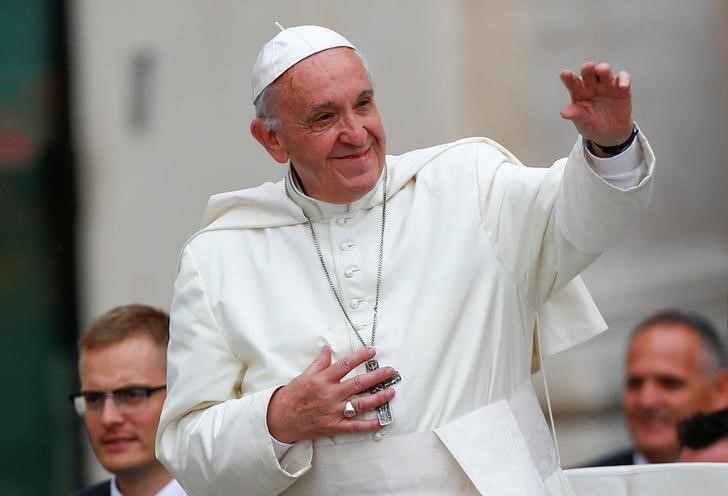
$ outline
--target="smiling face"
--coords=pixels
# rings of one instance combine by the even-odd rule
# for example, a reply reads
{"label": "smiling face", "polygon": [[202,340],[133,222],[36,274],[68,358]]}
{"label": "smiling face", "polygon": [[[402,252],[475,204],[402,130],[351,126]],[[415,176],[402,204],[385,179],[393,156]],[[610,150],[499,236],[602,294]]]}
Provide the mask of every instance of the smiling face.
{"label": "smiling face", "polygon": [[376,185],[384,164],[386,138],[374,98],[373,89],[360,59],[351,48],[333,48],[313,55],[299,62],[287,71],[274,83],[276,96],[275,111],[280,123],[276,129],[266,130],[256,118],[251,125],[251,133],[279,163],[291,162],[307,195],[331,203],[351,203],[361,198]]}
{"label": "smiling face", "polygon": [[[102,410],[97,413],[87,413],[84,418],[88,435],[97,458],[106,469],[120,477],[148,474],[165,470],[155,457],[155,436],[165,395],[163,390],[149,396],[147,408],[130,416],[122,414],[110,398],[106,399]],[[131,386],[153,387],[165,384],[165,349],[154,342],[149,336],[133,335],[122,341],[99,348],[94,348],[82,351],[79,364],[81,386],[84,391],[108,391]]]}
{"label": "smiling face", "polygon": [[702,350],[700,339],[695,331],[683,324],[656,324],[640,331],[634,337],[629,350],[627,361],[627,375],[623,402],[628,425],[636,448],[651,462],[669,462],[677,459],[681,448],[677,435],[677,422],[701,410],[709,411],[715,408],[718,391]]}

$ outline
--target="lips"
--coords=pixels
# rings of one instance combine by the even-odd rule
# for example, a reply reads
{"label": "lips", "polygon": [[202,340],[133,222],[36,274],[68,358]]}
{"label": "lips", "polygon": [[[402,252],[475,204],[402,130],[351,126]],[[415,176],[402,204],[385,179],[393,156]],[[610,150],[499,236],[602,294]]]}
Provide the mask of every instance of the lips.
{"label": "lips", "polygon": [[334,158],[340,160],[358,160],[367,157],[371,149],[371,145],[364,150],[358,153],[351,154],[338,156]]}
{"label": "lips", "polygon": [[126,449],[133,443],[137,440],[132,436],[107,436],[101,439],[101,445],[108,451],[122,451]]}
{"label": "lips", "polygon": [[649,432],[661,431],[666,429],[675,430],[675,423],[671,415],[663,411],[651,411],[649,412],[643,412],[635,416],[634,419],[637,425],[643,430]]}
{"label": "lips", "polygon": [[651,418],[653,419],[644,419],[639,422],[640,427],[647,430],[652,431],[657,431],[672,427],[672,423],[662,419]]}

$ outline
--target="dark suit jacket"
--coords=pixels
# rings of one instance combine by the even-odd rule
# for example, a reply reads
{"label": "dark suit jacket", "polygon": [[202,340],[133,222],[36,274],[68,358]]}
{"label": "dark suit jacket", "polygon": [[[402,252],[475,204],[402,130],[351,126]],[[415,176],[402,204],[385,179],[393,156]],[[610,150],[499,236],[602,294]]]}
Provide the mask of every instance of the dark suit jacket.
{"label": "dark suit jacket", "polygon": [[111,492],[110,487],[111,480],[108,480],[103,482],[99,483],[77,492],[72,494],[71,496],[110,496]]}
{"label": "dark suit jacket", "polygon": [[626,450],[624,451],[609,455],[600,459],[595,460],[590,463],[583,465],[583,467],[609,466],[628,465],[634,465],[634,450]]}

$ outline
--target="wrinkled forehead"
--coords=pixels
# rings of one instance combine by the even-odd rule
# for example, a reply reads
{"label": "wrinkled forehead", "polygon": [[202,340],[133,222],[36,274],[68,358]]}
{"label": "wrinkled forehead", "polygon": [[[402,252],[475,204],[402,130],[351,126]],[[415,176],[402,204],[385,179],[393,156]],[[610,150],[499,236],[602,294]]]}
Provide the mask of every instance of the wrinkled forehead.
{"label": "wrinkled forehead", "polygon": [[252,92],[253,103],[264,89],[288,70],[301,61],[322,51],[337,47],[356,48],[342,36],[334,31],[318,26],[298,26],[281,30],[278,34],[261,48],[252,71]]}
{"label": "wrinkled forehead", "polygon": [[312,112],[324,107],[349,107],[362,98],[373,97],[373,86],[363,66],[353,50],[346,48],[335,48],[314,55],[302,61],[291,68],[273,83],[271,87],[275,89],[275,99],[276,111],[280,117],[289,112],[296,114]]}
{"label": "wrinkled forehead", "polygon": [[367,73],[359,58],[353,49],[337,47],[309,56],[290,68],[278,78],[271,85],[291,91],[299,91],[303,89],[321,90],[331,86],[337,87],[346,82],[350,84],[362,84],[367,87],[371,86]]}

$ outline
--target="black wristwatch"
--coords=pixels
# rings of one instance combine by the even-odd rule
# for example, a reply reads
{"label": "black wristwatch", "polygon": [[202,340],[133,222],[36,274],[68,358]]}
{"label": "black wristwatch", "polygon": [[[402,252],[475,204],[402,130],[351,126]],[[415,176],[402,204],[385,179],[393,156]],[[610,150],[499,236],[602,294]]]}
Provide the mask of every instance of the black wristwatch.
{"label": "black wristwatch", "polygon": [[610,146],[606,146],[600,145],[593,141],[591,143],[605,153],[612,156],[617,155],[621,153],[629,147],[632,143],[637,135],[639,131],[637,127],[633,125],[633,130],[628,139],[622,143],[617,145]]}

